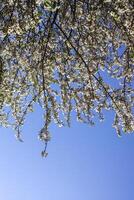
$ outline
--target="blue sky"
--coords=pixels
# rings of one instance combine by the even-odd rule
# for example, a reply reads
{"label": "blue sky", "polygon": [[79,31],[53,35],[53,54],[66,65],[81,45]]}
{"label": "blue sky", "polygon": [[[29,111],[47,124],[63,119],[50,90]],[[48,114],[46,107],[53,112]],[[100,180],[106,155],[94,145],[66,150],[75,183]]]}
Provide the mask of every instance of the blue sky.
{"label": "blue sky", "polygon": [[53,125],[51,126],[52,138],[51,142],[49,143],[48,150],[49,154],[47,158],[43,159],[40,155],[41,150],[43,149],[43,145],[37,138],[38,130],[42,127],[42,123],[40,119],[40,111],[38,108],[35,113],[29,115],[23,133],[24,143],[21,143],[15,140],[12,130],[0,128],[0,199],[5,200],[52,200],[128,200],[134,199],[134,192],[133,188],[134,184],[134,158],[133,154],[134,150],[134,135],[124,135],[120,138],[116,135],[115,131],[111,126],[113,116],[108,113],[104,122],[102,123],[97,123],[95,127],[90,127],[87,125],[79,123],[72,119],[72,128],[58,128]]}

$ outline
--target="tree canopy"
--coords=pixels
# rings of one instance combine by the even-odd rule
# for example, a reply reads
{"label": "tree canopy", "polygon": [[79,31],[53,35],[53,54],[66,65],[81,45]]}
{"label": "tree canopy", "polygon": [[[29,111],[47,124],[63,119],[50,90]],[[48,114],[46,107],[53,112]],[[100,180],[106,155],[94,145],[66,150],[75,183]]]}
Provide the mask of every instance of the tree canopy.
{"label": "tree canopy", "polygon": [[[2,0],[0,3],[0,95],[0,124],[3,126],[12,126],[16,132],[17,138],[21,140],[21,130],[27,114],[33,110],[34,104],[38,103],[44,111],[44,125],[39,134],[39,138],[46,143],[50,140],[49,127],[50,123],[54,122],[60,126],[70,125],[72,110],[76,113],[78,121],[94,125],[94,119],[97,115],[101,121],[104,119],[103,113],[105,109],[107,110],[114,111],[115,116],[113,124],[119,136],[122,131],[128,133],[134,131],[134,66],[133,62],[134,54],[134,48],[133,50],[134,40],[133,9],[134,5],[133,1],[127,0]],[[46,146],[43,154],[46,155]]]}

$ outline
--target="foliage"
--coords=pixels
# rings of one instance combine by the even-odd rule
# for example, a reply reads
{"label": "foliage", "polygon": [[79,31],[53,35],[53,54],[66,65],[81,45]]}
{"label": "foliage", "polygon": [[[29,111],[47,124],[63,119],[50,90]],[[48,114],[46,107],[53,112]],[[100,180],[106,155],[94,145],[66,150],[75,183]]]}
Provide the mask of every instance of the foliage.
{"label": "foliage", "polygon": [[134,90],[133,86],[134,82],[133,47],[134,36],[133,17],[133,2],[128,0],[45,0],[3,0],[0,4],[0,11],[1,15],[0,20],[0,76],[0,123],[3,127],[11,125],[16,131],[17,138],[21,140],[21,128],[24,123],[27,113],[31,112],[35,103],[39,103],[44,112],[44,126],[40,132],[39,138],[47,143],[50,139],[49,128],[50,123],[53,121],[60,126],[70,125],[70,118],[72,110],[76,112],[78,120],[93,125],[96,114],[103,121],[103,111],[105,109],[114,111],[115,117],[113,125],[120,136],[122,130],[129,133],[134,131],[134,117],[133,113],[134,103]]}

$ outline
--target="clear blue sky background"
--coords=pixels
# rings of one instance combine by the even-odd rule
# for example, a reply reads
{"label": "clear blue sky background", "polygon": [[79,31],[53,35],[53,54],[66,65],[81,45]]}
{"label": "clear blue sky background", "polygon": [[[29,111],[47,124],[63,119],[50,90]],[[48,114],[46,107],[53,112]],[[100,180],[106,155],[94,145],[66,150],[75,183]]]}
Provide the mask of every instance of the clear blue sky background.
{"label": "clear blue sky background", "polygon": [[37,138],[37,133],[42,125],[39,108],[37,109],[34,115],[30,114],[26,122],[26,125],[24,129],[24,143],[17,142],[13,135],[13,130],[0,128],[0,199],[3,200],[78,200],[130,200],[134,199],[134,135],[124,135],[120,138],[116,135],[115,131],[112,127],[111,129],[112,117],[108,112],[104,123],[99,123],[94,127],[90,127],[87,125],[78,123],[73,119],[71,128],[57,128],[53,125],[51,128],[52,136],[53,138],[48,147],[49,155],[45,160],[40,155],[43,146]]}

